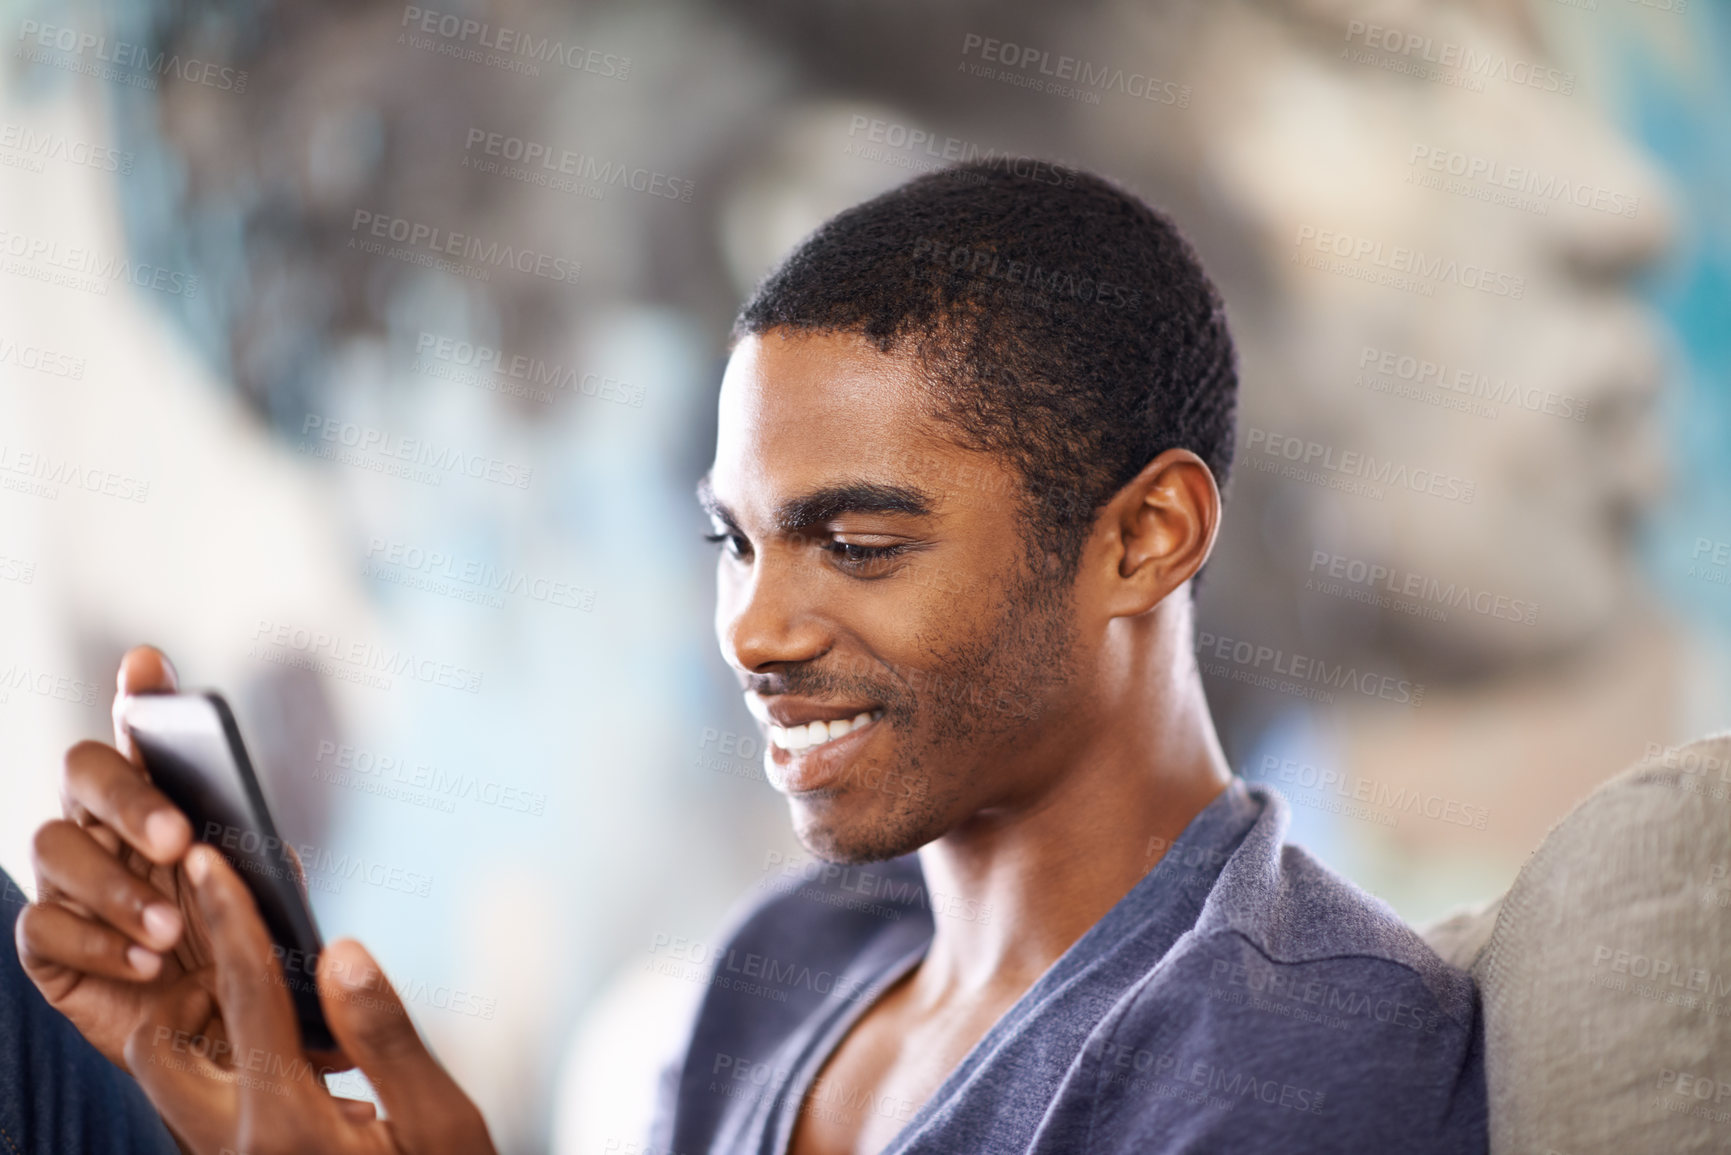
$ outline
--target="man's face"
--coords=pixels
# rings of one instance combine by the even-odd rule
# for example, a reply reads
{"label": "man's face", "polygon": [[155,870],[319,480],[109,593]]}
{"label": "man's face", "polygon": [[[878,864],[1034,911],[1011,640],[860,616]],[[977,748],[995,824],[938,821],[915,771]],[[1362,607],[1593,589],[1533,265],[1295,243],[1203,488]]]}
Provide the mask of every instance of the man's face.
{"label": "man's face", "polygon": [[1022,499],[1018,477],[995,457],[955,446],[928,417],[930,403],[910,361],[880,353],[862,338],[842,334],[786,335],[780,330],[739,343],[725,372],[720,399],[716,456],[703,495],[721,542],[716,629],[723,656],[740,672],[748,706],[765,729],[768,779],[788,797],[796,832],[809,851],[835,861],[870,861],[907,853],[993,810],[1036,795],[1049,783],[1066,701],[1080,692],[1072,677],[1074,645],[1067,589],[1035,578],[1017,513]]}

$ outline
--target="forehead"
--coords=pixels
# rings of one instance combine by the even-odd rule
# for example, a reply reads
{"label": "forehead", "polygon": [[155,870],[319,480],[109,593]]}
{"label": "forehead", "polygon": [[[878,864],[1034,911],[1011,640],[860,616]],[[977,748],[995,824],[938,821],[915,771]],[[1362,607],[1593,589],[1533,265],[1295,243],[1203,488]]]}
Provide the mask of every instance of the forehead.
{"label": "forehead", "polygon": [[909,358],[881,353],[862,336],[836,333],[793,334],[774,331],[741,339],[727,365],[719,401],[716,454],[709,482],[717,497],[737,510],[765,505],[844,480],[918,486],[937,495],[962,461],[977,462],[984,457],[946,439],[930,414],[932,401]]}

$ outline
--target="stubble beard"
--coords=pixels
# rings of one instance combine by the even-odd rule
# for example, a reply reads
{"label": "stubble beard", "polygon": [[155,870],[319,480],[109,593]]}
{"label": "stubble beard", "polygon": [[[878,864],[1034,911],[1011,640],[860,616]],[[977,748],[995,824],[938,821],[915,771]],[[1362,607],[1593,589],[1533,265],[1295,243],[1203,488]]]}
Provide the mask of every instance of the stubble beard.
{"label": "stubble beard", "polygon": [[815,857],[838,864],[877,862],[906,855],[939,838],[972,815],[968,800],[989,794],[989,784],[976,780],[993,769],[977,762],[983,751],[1010,749],[1043,726],[1054,691],[1072,678],[1073,624],[1069,583],[1019,569],[985,628],[947,650],[937,662],[919,670],[896,670],[896,693],[875,695],[885,703],[883,720],[897,738],[892,766],[884,767],[875,787],[858,781],[810,802],[789,799],[795,832],[803,846]]}

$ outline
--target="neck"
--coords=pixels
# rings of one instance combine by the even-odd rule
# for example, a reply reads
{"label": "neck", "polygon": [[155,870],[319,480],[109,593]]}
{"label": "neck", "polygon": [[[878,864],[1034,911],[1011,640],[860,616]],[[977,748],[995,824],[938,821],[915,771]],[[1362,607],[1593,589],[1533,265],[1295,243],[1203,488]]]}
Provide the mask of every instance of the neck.
{"label": "neck", "polygon": [[[1180,593],[1144,616],[1114,620],[1103,644],[1094,654],[1090,691],[1031,744],[1017,762],[1038,768],[1038,786],[980,813],[919,852],[928,887],[944,899],[930,947],[914,979],[915,990],[933,1005],[952,999],[1014,999],[1137,884],[1195,816],[1226,788],[1232,775],[1216,735],[1194,658],[1190,598]],[[976,912],[967,919],[943,911]]]}

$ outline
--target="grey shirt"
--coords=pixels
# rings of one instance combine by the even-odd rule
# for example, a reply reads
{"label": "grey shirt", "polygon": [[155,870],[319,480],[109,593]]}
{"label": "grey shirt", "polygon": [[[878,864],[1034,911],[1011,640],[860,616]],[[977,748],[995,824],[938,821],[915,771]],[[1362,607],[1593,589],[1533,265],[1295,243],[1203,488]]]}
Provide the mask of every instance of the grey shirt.
{"label": "grey shirt", "polygon": [[916,855],[866,867],[818,866],[748,908],[719,953],[682,1058],[665,1073],[650,1145],[651,1155],[783,1155],[799,1111],[875,1112],[905,1123],[885,1155],[971,1155],[1208,1152],[1484,1152],[1487,1146],[1483,1038],[1476,992],[1469,976],[1445,964],[1386,906],[1284,842],[1288,805],[1275,791],[1236,780],[1193,820],[1152,869],[1001,1017],[922,1106],[841,1088],[805,1102],[818,1070],[877,995],[917,964],[931,940],[935,918],[990,918],[991,912],[926,891]]}

